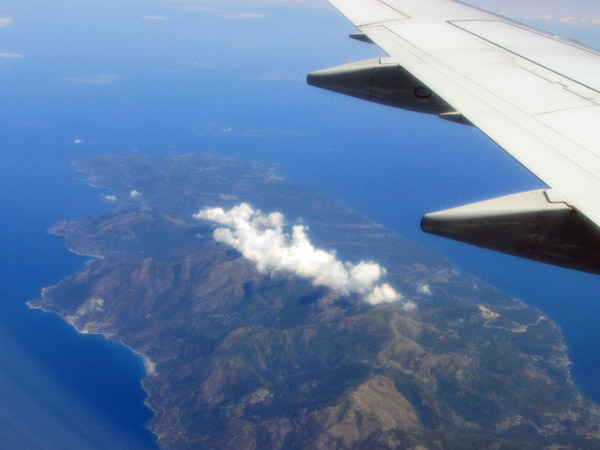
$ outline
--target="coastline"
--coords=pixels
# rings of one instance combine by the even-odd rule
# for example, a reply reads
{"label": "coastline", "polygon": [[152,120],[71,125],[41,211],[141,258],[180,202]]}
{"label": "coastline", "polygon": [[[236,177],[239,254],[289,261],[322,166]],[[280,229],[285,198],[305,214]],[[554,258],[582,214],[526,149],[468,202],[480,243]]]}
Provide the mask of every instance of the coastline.
{"label": "coastline", "polygon": [[[131,358],[132,354],[140,358],[145,372],[138,379],[137,385],[143,392],[142,397],[142,401],[138,403],[139,407],[148,411],[148,416],[140,426],[150,435],[153,443],[159,448],[159,439],[161,436],[155,433],[148,425],[156,416],[159,411],[152,406],[152,402],[150,401],[151,391],[146,387],[146,383],[153,377],[159,374],[156,370],[157,365],[150,357],[139,351],[138,351],[118,340],[113,339],[111,333],[103,333],[91,331],[88,329],[78,326],[60,313],[47,308],[43,301],[43,294],[47,291],[50,286],[47,286],[42,289],[42,296],[38,299],[32,299],[26,302],[27,308],[31,310],[39,310],[45,313],[52,314],[59,317],[62,323],[69,325],[80,335],[98,336],[102,338],[102,342],[97,342],[96,345],[108,345],[118,344],[119,348],[127,350],[127,358]],[[132,383],[131,388],[135,387]]]}
{"label": "coastline", "polygon": [[[494,435],[495,426],[507,427],[529,442],[542,442],[546,428],[559,438],[571,435],[600,440],[592,425],[600,415],[596,406],[583,401],[569,369],[572,365],[558,327],[540,311],[469,277],[456,275],[455,267],[411,242],[371,232],[361,215],[352,228],[354,216],[336,203],[317,196],[299,196],[298,214],[322,232],[322,241],[350,254],[358,253],[385,262],[396,282],[423,303],[422,316],[409,318],[393,307],[361,308],[350,301],[336,304],[321,299],[325,294],[291,278],[282,281],[261,277],[238,255],[207,240],[198,244],[197,231],[206,236],[209,230],[201,223],[196,231],[172,219],[179,207],[202,202],[208,190],[201,182],[180,185],[175,182],[166,201],[147,195],[148,203],[158,202],[166,210],[143,210],[139,205],[96,217],[76,219],[55,225],[51,234],[61,236],[72,254],[103,253],[107,256],[99,261],[90,260],[88,267],[42,290],[42,297],[27,303],[29,307],[57,314],[80,334],[100,334],[105,341],[117,342],[141,358],[137,380],[144,393],[138,398],[152,417],[145,427],[166,445],[173,441],[222,433],[212,425],[224,409],[240,412],[227,423],[234,428],[259,421],[254,415],[258,410],[266,427],[275,424],[269,408],[277,408],[278,414],[304,404],[306,421],[326,411],[328,406],[346,404],[347,399],[379,397],[381,388],[396,399],[393,408],[416,408],[410,415],[418,418],[421,398],[436,398],[440,403],[433,412],[443,419],[447,407],[489,431],[491,439],[505,439]],[[332,368],[328,365],[313,376],[321,382],[301,388],[278,384],[275,367],[294,378],[296,365],[314,368],[313,357],[325,361],[349,340],[356,349]],[[412,348],[420,348],[418,362],[428,357],[436,364],[419,368],[413,401],[404,401],[407,370],[414,366]],[[287,201],[286,192],[279,193],[257,176],[256,196],[266,195],[260,206]],[[499,404],[494,417],[474,414],[495,398],[494,383],[505,387],[506,406]],[[320,377],[328,370],[343,372],[344,385],[326,386],[327,398],[315,409],[314,400],[323,398],[322,386],[332,379]],[[446,379],[449,372],[458,388],[436,392],[427,379]],[[331,231],[322,217],[323,204],[334,217],[333,224],[344,223],[345,234]],[[456,402],[456,391],[472,392],[475,399],[466,412]],[[206,417],[214,417],[204,431],[193,426],[194,412],[201,410]],[[543,424],[538,437],[525,435],[520,429],[533,420]],[[382,365],[390,369],[386,380],[374,375],[365,385],[364,376]],[[248,187],[235,184],[237,167],[228,190],[223,188],[220,177],[215,190],[235,193]],[[169,170],[186,175],[191,169],[177,159]],[[565,415],[568,411],[578,414],[577,428],[571,428]],[[428,292],[415,293],[425,282],[432,283],[435,299]],[[280,404],[260,394],[265,390],[279,393]],[[245,385],[247,373],[261,373],[261,380]],[[282,347],[298,329],[311,340],[294,339]],[[174,195],[183,190],[193,195],[196,188],[201,200]],[[369,403],[368,412],[377,421],[379,405]],[[286,363],[280,367],[269,355],[276,351]],[[331,417],[326,429],[336,424],[346,424],[342,418]],[[163,365],[159,372],[156,362],[137,348],[147,350]],[[373,345],[382,351],[371,361]],[[149,178],[146,172],[134,172],[135,177]],[[128,365],[128,354],[122,354],[124,370]],[[189,179],[167,172],[173,180]],[[356,360],[360,367],[353,371],[348,370]],[[240,382],[248,392],[237,393]],[[275,427],[272,435],[281,437]],[[108,169],[116,163],[109,159]],[[121,338],[138,349],[124,344]]]}
{"label": "coastline", "polygon": [[[58,316],[66,323],[72,326],[79,334],[86,335],[91,335],[102,336],[106,341],[120,345],[141,358],[146,373],[146,377],[157,375],[156,368],[157,364],[151,360],[148,356],[134,349],[120,341],[111,339],[112,334],[108,333],[103,333],[91,331],[89,329],[80,327],[70,320],[59,313],[44,307],[44,306],[41,300],[39,304],[32,303],[36,300],[30,300],[26,302],[27,307],[32,310],[40,310],[46,313],[54,314]],[[43,287],[42,293],[46,291],[49,287]],[[39,299],[42,300],[43,296]]]}
{"label": "coastline", "polygon": [[[41,289],[39,304],[34,304],[35,299],[27,301],[26,304],[29,309],[37,309],[49,313],[56,314],[65,322],[72,326],[80,334],[100,335],[106,340],[111,342],[118,343],[140,357],[141,357],[144,368],[147,376],[151,376],[156,374],[156,364],[146,355],[138,351],[137,351],[120,341],[111,339],[112,334],[94,332],[90,332],[87,328],[82,328],[76,325],[73,321],[57,312],[48,309],[43,306],[43,300],[46,292],[52,286],[46,286]],[[67,248],[68,251],[76,255],[96,259],[104,259],[104,256],[95,254],[78,252],[72,248]],[[54,236],[63,237],[59,234],[53,232],[54,225],[46,232],[49,234]]]}

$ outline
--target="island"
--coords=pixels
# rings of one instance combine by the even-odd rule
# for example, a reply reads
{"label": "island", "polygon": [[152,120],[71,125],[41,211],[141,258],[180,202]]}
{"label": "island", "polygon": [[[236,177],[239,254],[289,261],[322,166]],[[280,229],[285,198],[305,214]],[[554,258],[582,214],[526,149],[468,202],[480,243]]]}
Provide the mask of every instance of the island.
{"label": "island", "polygon": [[[567,349],[557,325],[540,311],[506,295],[474,277],[459,273],[447,260],[377,224],[317,190],[295,185],[279,177],[275,166],[206,154],[163,156],[134,154],[96,156],[74,162],[78,171],[86,174],[88,183],[105,191],[104,200],[115,205],[105,213],[56,223],[48,232],[63,238],[70,251],[91,257],[80,271],[43,290],[40,298],[29,302],[30,307],[56,313],[82,333],[101,334],[143,356],[147,373],[142,382],[153,417],[148,425],[161,447],[168,449],[454,449],[600,448],[600,409],[582,397],[570,377]],[[291,227],[299,227],[314,248],[336,261],[349,272],[363,261],[381,268],[375,289],[387,284],[396,295],[384,301],[367,301],[367,289],[338,289],[309,276],[258,264],[242,250],[218,238],[223,225],[198,212],[214,207],[229,211],[241,204],[285,219],[284,237],[291,240]]]}

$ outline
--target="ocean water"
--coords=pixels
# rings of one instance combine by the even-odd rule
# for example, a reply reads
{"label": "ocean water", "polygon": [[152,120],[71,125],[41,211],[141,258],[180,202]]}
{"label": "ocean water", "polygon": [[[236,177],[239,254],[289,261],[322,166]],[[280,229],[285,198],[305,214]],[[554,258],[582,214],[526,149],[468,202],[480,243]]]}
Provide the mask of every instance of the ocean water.
{"label": "ocean water", "polygon": [[[100,337],[79,335],[58,317],[27,309],[24,302],[39,295],[40,289],[78,270],[86,259],[68,253],[58,237],[46,235],[46,229],[58,220],[100,212],[109,206],[100,201],[102,193],[85,185],[69,164],[76,157],[109,152],[187,153],[204,151],[279,164],[280,174],[295,182],[316,187],[407,238],[416,240],[450,259],[458,267],[539,308],[559,323],[568,344],[574,378],[587,397],[600,403],[600,339],[595,327],[600,308],[598,277],[521,260],[422,234],[418,225],[423,213],[539,187],[540,183],[477,130],[320,91],[305,84],[304,77],[308,71],[382,55],[375,47],[346,39],[354,28],[334,11],[264,8],[252,11],[265,15],[257,20],[229,20],[210,12],[184,12],[168,2],[27,2],[7,0],[0,15],[15,16],[14,23],[2,29],[1,51],[22,52],[23,58],[0,60],[0,93],[4,107],[0,109],[0,205],[4,214],[0,223],[0,368],[0,422],[0,442],[13,444],[5,448],[86,448],[144,448],[153,448],[153,438],[143,427],[152,415],[143,405],[144,394],[139,385],[144,370],[139,358],[119,345],[107,342]],[[146,14],[164,14],[169,20],[144,20]],[[110,74],[108,83],[93,82],[98,74]],[[29,405],[36,414],[34,420],[19,404]]]}
{"label": "ocean water", "polygon": [[59,239],[45,233],[46,228],[59,219],[100,212],[104,207],[98,200],[97,194],[75,179],[75,172],[66,159],[59,158],[41,165],[38,159],[16,157],[3,159],[0,181],[0,201],[5,215],[0,223],[0,268],[0,345],[2,349],[0,361],[0,414],[3,418],[0,428],[0,448],[130,448],[153,449],[154,438],[143,428],[152,415],[143,405],[145,395],[139,383],[144,372],[141,360],[119,344],[108,342],[100,336],[82,336],[57,316],[26,308],[25,301],[38,297],[42,287],[53,283],[79,269],[85,259],[69,253]]}

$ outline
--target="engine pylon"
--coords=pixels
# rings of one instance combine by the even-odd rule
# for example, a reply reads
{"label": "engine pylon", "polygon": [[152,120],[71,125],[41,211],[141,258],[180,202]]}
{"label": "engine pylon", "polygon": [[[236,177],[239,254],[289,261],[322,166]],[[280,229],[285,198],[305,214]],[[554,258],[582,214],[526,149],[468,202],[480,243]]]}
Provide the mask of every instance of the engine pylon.
{"label": "engine pylon", "polygon": [[457,122],[464,123],[468,121],[457,118],[455,110],[446,102],[401,66],[390,58],[376,58],[343,65],[310,73],[307,77],[308,84],[331,91],[377,103],[413,111],[439,115],[443,118]]}
{"label": "engine pylon", "polygon": [[600,233],[597,227],[584,216],[564,203],[554,203],[549,200],[546,191],[542,189],[497,198],[425,215],[420,223],[423,231],[470,244],[542,262],[588,272],[600,274]]}

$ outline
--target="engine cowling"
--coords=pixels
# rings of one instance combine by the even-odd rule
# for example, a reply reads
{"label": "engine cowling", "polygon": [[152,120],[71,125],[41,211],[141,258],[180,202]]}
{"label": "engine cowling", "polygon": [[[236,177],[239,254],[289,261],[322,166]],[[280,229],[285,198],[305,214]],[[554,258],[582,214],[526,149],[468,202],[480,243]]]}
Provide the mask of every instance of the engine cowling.
{"label": "engine cowling", "polygon": [[376,58],[343,65],[310,73],[307,77],[308,84],[328,90],[377,103],[413,111],[438,115],[445,119],[461,123],[469,123],[465,119],[440,97],[401,66],[389,58]]}
{"label": "engine cowling", "polygon": [[425,215],[422,220],[421,227],[426,232],[474,245],[542,262],[583,271],[600,274],[600,230],[584,216],[564,203],[550,202],[546,190],[536,190],[497,198]]}

